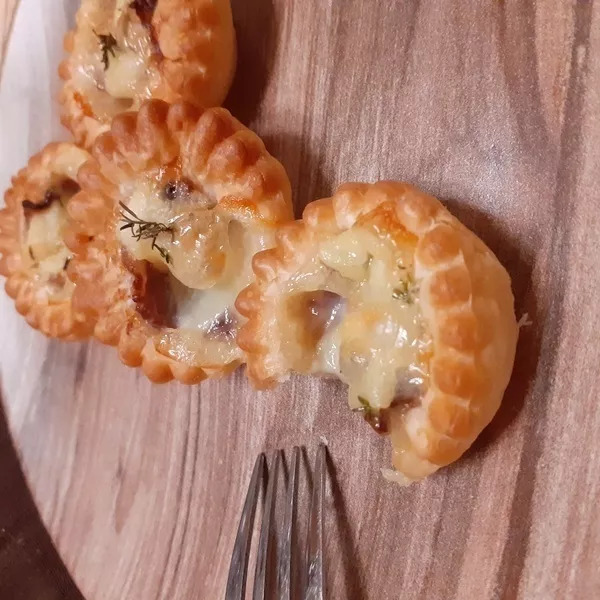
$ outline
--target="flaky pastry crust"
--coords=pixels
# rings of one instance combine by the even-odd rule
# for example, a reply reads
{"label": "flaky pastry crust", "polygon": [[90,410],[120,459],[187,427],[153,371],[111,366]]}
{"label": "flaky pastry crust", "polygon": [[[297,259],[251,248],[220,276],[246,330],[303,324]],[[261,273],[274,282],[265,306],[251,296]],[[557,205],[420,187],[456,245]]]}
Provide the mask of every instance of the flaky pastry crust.
{"label": "flaky pastry crust", "polygon": [[6,277],[5,287],[8,295],[14,299],[17,311],[24,316],[28,324],[48,336],[70,340],[84,338],[91,333],[92,324],[72,307],[72,285],[65,273],[71,256],[63,241],[63,228],[67,213],[61,206],[78,188],[76,177],[79,166],[91,157],[88,153],[72,144],[64,143],[53,143],[31,158],[26,166],[12,180],[12,184],[5,194],[5,206],[0,212],[0,273]]}
{"label": "flaky pastry crust", "polygon": [[[290,314],[280,312],[298,281],[304,283],[322,262],[323,242],[368,224],[380,239],[395,240],[393,247],[412,248],[411,285],[416,295],[414,302],[407,300],[407,309],[420,311],[421,327],[417,366],[422,378],[418,396],[403,404],[386,403],[387,409],[377,412],[377,424],[385,412],[385,428],[392,441],[394,471],[383,471],[387,477],[405,483],[420,479],[461,456],[496,413],[511,375],[518,332],[509,275],[485,244],[448,212],[438,200],[407,184],[381,181],[376,184],[349,184],[341,186],[333,197],[313,202],[306,207],[302,220],[283,226],[278,234],[276,247],[257,254],[252,262],[256,280],[238,296],[237,308],[249,320],[238,333],[238,343],[246,351],[248,376],[259,387],[266,387],[286,378],[291,370],[301,370],[290,357],[289,346],[303,339],[303,325],[289,322]],[[362,252],[359,247],[346,254],[353,260]],[[374,332],[366,328],[361,335],[371,336]]]}
{"label": "flaky pastry crust", "polygon": [[229,0],[84,0],[76,16],[76,28],[65,36],[64,47],[69,56],[59,66],[59,74],[65,82],[60,96],[63,124],[71,130],[78,143],[88,147],[99,134],[109,129],[113,117],[126,110],[137,110],[145,99],[154,98],[172,102],[184,100],[201,107],[220,106],[228,91],[235,71],[236,43]]}
{"label": "flaky pastry crust", "polygon": [[[78,175],[83,189],[68,205],[73,222],[69,238],[75,256],[68,273],[76,285],[75,304],[96,321],[94,335],[104,343],[118,346],[120,357],[129,366],[140,366],[153,382],[165,382],[174,378],[189,385],[233,370],[244,357],[233,338],[230,345],[220,343],[221,336],[229,336],[236,316],[231,314],[235,297],[251,278],[250,255],[246,257],[248,276],[231,297],[231,306],[216,306],[220,318],[212,321],[200,345],[187,326],[175,323],[171,314],[174,280],[179,288],[189,286],[207,294],[220,286],[227,272],[236,280],[235,264],[230,245],[254,230],[274,239],[276,225],[293,218],[289,180],[282,166],[267,152],[261,140],[222,108],[202,110],[184,102],[170,105],[156,99],[145,102],[137,113],[125,113],[114,118],[110,131],[99,136],[92,149],[93,159],[82,166]],[[152,214],[169,215],[172,205],[178,216],[151,225],[159,232],[153,241],[137,238],[127,219],[141,220],[145,202],[159,206]],[[209,344],[209,337],[220,347],[228,348],[218,361],[201,354]],[[181,250],[190,231],[192,259],[187,262]],[[226,232],[224,240],[216,240],[216,231]],[[236,239],[227,241],[233,227]],[[145,240],[144,254],[140,255],[141,245]],[[220,290],[226,298],[229,290]],[[206,218],[211,222],[204,228]]]}

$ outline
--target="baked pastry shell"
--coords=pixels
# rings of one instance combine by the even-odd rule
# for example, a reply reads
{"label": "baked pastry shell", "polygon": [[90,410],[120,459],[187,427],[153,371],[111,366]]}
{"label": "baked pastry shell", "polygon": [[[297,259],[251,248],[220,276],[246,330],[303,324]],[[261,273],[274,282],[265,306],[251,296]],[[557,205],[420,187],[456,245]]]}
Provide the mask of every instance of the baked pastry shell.
{"label": "baked pastry shell", "polygon": [[[153,98],[169,102],[186,101],[203,108],[221,105],[229,90],[235,73],[236,57],[236,40],[232,17],[230,0],[157,0],[155,8],[147,27],[151,41],[155,49],[151,58],[151,65],[158,71],[158,79],[152,89],[134,97],[130,110],[137,110],[146,99]],[[110,121],[97,119],[84,91],[75,84],[73,75],[77,68],[87,68],[76,59],[74,51],[78,43],[78,37],[86,38],[105,31],[106,22],[91,22],[89,15],[98,0],[84,0],[77,14],[75,28],[66,34],[63,44],[67,56],[61,63],[58,70],[59,75],[64,82],[59,98],[61,106],[61,121],[72,133],[77,143],[89,148],[98,135],[110,129]]]}
{"label": "baked pastry shell", "polygon": [[0,212],[0,273],[6,277],[5,288],[8,295],[14,299],[17,311],[24,316],[28,324],[49,337],[67,340],[80,340],[90,335],[94,324],[73,307],[71,299],[59,302],[51,301],[43,289],[33,269],[24,264],[22,256],[23,202],[42,197],[55,176],[63,176],[76,181],[78,168],[89,156],[86,152],[69,143],[52,143],[31,158],[26,167],[20,170],[12,179],[11,186],[5,193],[5,206]]}
{"label": "baked pastry shell", "polygon": [[122,114],[114,119],[110,131],[101,135],[92,148],[93,159],[82,166],[79,172],[82,190],[68,205],[73,224],[68,238],[74,255],[68,274],[76,284],[75,304],[95,320],[94,334],[101,342],[118,347],[121,360],[129,366],[140,367],[153,382],[161,383],[174,379],[187,384],[197,383],[205,378],[223,375],[235,369],[243,358],[227,364],[188,365],[173,359],[158,351],[152,338],[160,329],[150,323],[137,309],[135,299],[135,277],[124,261],[117,235],[120,199],[119,182],[143,171],[182,160],[187,177],[218,191],[218,205],[240,220],[274,229],[278,224],[293,219],[290,184],[284,169],[266,150],[261,139],[237,121],[226,109],[216,108],[203,111],[188,103],[168,104],[158,100],[150,100],[143,104],[139,112]]}
{"label": "baked pastry shell", "polygon": [[447,211],[438,200],[407,184],[394,182],[381,182],[374,184],[345,184],[332,197],[311,203],[305,208],[302,220],[283,226],[278,234],[276,247],[257,254],[252,262],[256,280],[238,295],[236,307],[249,321],[239,332],[238,343],[247,353],[247,374],[257,388],[269,387],[286,378],[292,369],[284,358],[275,307],[282,299],[284,283],[299,272],[316,251],[319,241],[352,228],[360,218],[385,206],[393,216],[385,225],[390,235],[407,231],[417,237],[414,261],[422,318],[432,342],[427,364],[428,380],[418,406],[404,411],[391,410],[391,438],[394,449],[393,462],[396,471],[387,475],[404,483],[419,479],[452,462],[462,455],[497,411],[512,371],[518,334],[509,275],[486,245]]}

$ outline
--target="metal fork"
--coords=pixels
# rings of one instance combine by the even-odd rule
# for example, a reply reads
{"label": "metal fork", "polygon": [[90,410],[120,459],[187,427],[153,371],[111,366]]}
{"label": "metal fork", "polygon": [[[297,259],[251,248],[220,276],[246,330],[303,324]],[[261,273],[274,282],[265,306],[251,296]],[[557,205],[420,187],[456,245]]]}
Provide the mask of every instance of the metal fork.
{"label": "metal fork", "polygon": [[[255,513],[263,482],[267,481],[264,508],[259,537],[252,600],[266,600],[268,576],[271,572],[271,540],[276,532],[274,513],[275,500],[278,487],[278,473],[285,453],[279,449],[273,458],[270,476],[267,472],[265,454],[260,454],[255,463],[238,528],[228,576],[225,600],[243,600],[245,596],[247,574]],[[325,486],[326,456],[327,448],[322,443],[318,448],[313,479],[313,487],[309,516],[305,566],[306,585],[302,597],[306,600],[325,600],[323,545],[323,501]],[[280,533],[281,549],[278,555],[276,588],[274,597],[280,600],[292,600],[292,572],[295,552],[293,546],[294,520],[298,499],[298,481],[300,457],[305,448],[293,447],[285,498],[283,523]]]}

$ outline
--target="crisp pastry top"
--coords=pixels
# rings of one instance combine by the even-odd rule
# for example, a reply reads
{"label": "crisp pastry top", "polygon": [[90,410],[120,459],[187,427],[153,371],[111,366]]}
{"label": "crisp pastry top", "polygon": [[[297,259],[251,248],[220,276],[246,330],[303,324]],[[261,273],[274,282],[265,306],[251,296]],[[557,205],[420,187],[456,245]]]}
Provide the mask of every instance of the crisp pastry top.
{"label": "crisp pastry top", "polygon": [[283,168],[266,150],[261,140],[223,109],[217,108],[202,111],[187,103],[169,105],[156,99],[144,103],[138,113],[125,113],[115,118],[110,131],[97,138],[92,150],[94,158],[80,169],[81,192],[68,205],[74,224],[70,237],[75,257],[69,272],[76,284],[75,304],[96,320],[95,335],[106,343],[118,345],[121,357],[128,365],[140,365],[153,381],[160,382],[175,378],[188,384],[233,369],[244,357],[234,339],[242,320],[234,306],[236,295],[252,280],[251,258],[257,251],[273,246],[276,225],[292,219],[290,183]]}
{"label": "crisp pastry top", "polygon": [[63,236],[68,220],[66,205],[71,197],[79,191],[77,176],[78,169],[91,155],[70,143],[55,143],[48,146],[38,154],[31,158],[26,168],[22,169],[12,180],[12,184],[5,194],[5,208],[0,211],[0,273],[5,276],[7,293],[14,299],[17,310],[26,317],[27,322],[48,336],[72,339],[83,337],[90,334],[90,325],[83,316],[74,311],[71,302],[74,287],[66,274],[72,256],[65,243]]}
{"label": "crisp pastry top", "polygon": [[421,478],[460,457],[497,411],[512,370],[518,332],[509,276],[490,250],[444,208],[440,202],[407,184],[384,182],[376,184],[350,184],[340,187],[333,197],[308,204],[301,220],[281,227],[275,248],[256,254],[253,263],[255,281],[239,295],[236,307],[249,319],[238,335],[238,343],[247,353],[248,376],[261,388],[283,379],[292,371],[333,375],[348,384],[350,407],[362,413],[377,431],[390,435],[394,449],[393,462],[396,471],[386,471],[388,477],[405,483]]}
{"label": "crisp pastry top", "polygon": [[61,96],[63,122],[73,133],[77,141],[86,146],[90,145],[98,134],[108,130],[113,117],[123,111],[137,110],[145,99],[156,98],[171,102],[185,100],[203,107],[218,106],[224,100],[232,80],[235,67],[235,37],[229,0],[83,0],[76,18],[76,28],[65,36],[65,49],[69,55],[61,64],[59,72],[65,82]]}

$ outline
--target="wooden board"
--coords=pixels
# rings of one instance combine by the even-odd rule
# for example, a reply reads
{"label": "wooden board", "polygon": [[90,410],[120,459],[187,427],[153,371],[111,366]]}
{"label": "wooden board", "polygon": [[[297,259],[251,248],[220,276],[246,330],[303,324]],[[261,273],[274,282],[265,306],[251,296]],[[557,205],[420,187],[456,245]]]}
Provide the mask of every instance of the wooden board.
{"label": "wooden board", "polygon": [[11,437],[3,411],[0,410],[0,489],[0,597],[12,600],[84,600],[61,561],[43,524],[25,481],[19,461],[11,442]]}
{"label": "wooden board", "polygon": [[[42,517],[70,572],[88,600],[221,598],[236,526],[252,462],[259,451],[305,443],[313,453],[321,436],[328,440],[333,465],[327,503],[328,597],[336,599],[549,599],[600,598],[600,463],[598,391],[600,387],[600,215],[600,0],[500,0],[425,2],[414,0],[233,0],[240,50],[239,72],[227,106],[261,135],[290,173],[298,209],[346,180],[405,179],[439,196],[496,251],[513,276],[518,313],[528,313],[533,324],[522,331],[514,376],[499,414],[465,458],[423,483],[404,490],[382,481],[377,468],[389,463],[389,445],[347,410],[341,385],[298,376],[274,392],[256,394],[241,374],[197,387],[152,386],[138,373],[122,367],[113,351],[98,344],[49,343],[19,320],[6,296],[0,298],[2,397],[13,435]],[[0,185],[34,151],[61,133],[51,98],[58,88],[55,68],[60,56],[60,38],[77,2],[21,0],[0,88]]]}
{"label": "wooden board", "polygon": [[17,2],[17,0],[4,0],[3,4],[0,8],[0,70],[2,66],[5,52],[5,48],[8,42],[11,27]]}

